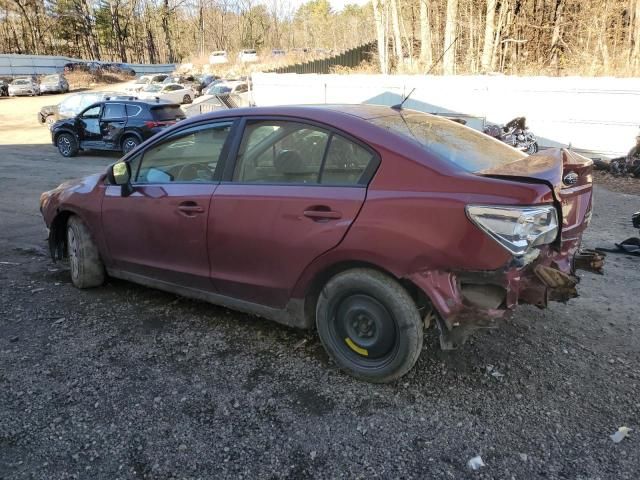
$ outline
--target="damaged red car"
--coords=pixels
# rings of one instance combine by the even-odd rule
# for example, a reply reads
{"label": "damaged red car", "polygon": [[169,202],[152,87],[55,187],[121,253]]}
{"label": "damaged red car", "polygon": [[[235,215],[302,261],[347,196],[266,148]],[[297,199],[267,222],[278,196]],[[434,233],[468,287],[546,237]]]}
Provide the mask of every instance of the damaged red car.
{"label": "damaged red car", "polygon": [[564,301],[577,295],[575,269],[601,270],[603,259],[594,252],[580,250],[581,236],[590,221],[592,209],[592,161],[566,150],[556,149],[529,156],[451,120],[418,112],[379,106],[339,106],[271,107],[222,111],[185,120],[148,140],[102,173],[65,183],[41,196],[41,210],[49,232],[49,246],[55,259],[69,258],[72,281],[79,288],[97,287],[111,276],[261,316],[293,327],[315,328],[327,352],[340,368],[361,379],[382,383],[400,377],[413,367],[422,349],[424,327],[436,324],[443,349],[457,348],[475,328],[492,326],[522,302],[544,307],[550,299]]}

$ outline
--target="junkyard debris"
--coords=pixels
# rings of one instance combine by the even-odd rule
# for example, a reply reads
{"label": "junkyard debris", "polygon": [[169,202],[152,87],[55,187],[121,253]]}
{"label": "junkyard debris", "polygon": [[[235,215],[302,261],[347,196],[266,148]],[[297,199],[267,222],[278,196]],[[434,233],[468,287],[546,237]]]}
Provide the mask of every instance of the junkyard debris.
{"label": "junkyard debris", "polygon": [[629,432],[632,431],[632,430],[625,426],[621,426],[614,434],[610,435],[611,440],[615,443],[620,443],[625,437],[629,436]]}
{"label": "junkyard debris", "polygon": [[467,464],[470,469],[474,470],[474,471],[486,466],[483,461],[481,457],[482,456],[477,456],[470,459]]}

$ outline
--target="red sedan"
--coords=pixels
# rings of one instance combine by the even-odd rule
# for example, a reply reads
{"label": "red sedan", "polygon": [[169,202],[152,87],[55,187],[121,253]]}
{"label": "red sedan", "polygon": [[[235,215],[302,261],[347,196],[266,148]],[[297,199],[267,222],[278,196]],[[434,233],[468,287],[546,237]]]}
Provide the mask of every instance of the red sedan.
{"label": "red sedan", "polygon": [[454,121],[422,113],[379,106],[353,105],[236,109],[191,118],[148,140],[103,173],[66,183],[42,195],[40,207],[49,230],[49,243],[54,259],[69,257],[73,284],[80,288],[100,286],[108,275],[251,313],[295,327],[316,328],[326,351],[342,369],[361,379],[378,382],[394,380],[411,369],[422,350],[424,327],[434,322],[439,328],[442,348],[456,348],[475,328],[492,326],[521,302],[544,307],[548,299],[564,300],[576,296],[575,268],[599,269],[603,260],[594,253],[580,251],[581,236],[592,214],[592,162],[567,150],[549,150],[531,157]]}

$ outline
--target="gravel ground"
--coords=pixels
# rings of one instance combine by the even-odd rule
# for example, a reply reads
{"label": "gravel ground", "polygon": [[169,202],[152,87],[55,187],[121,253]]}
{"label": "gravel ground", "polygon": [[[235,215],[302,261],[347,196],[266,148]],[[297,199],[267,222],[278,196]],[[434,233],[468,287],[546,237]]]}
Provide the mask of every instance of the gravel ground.
{"label": "gravel ground", "polygon": [[[636,307],[640,281],[639,258],[609,254],[605,276],[583,274],[580,298],[543,310],[525,307],[499,329],[480,332],[458,352],[440,352],[433,329],[426,334],[425,349],[415,368],[397,383],[382,386],[361,383],[340,373],[328,359],[315,335],[290,329],[260,319],[115,280],[98,289],[82,291],[72,288],[66,265],[51,263],[45,252],[45,232],[37,204],[39,194],[66,179],[100,170],[115,158],[92,154],[64,161],[47,142],[46,128],[34,126],[36,99],[0,100],[0,397],[0,479],[41,479],[378,478],[504,478],[637,479],[640,471],[640,324]],[[630,213],[640,208],[640,197],[598,188],[593,224],[586,237],[586,246],[604,246],[636,234],[630,225]],[[26,116],[20,130],[8,128],[4,118],[18,110]],[[635,430],[618,445],[608,437],[623,424]],[[466,465],[468,459],[480,454],[486,466],[473,473]]]}

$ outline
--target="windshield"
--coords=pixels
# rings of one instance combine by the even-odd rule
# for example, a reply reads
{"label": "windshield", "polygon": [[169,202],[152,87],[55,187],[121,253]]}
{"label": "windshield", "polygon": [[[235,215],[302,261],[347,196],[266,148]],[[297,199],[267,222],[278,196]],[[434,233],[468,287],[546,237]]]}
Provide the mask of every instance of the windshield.
{"label": "windshield", "polygon": [[416,142],[426,149],[470,172],[476,172],[512,162],[524,158],[525,154],[487,135],[442,117],[414,112],[388,116],[369,119],[371,123],[401,135]]}
{"label": "windshield", "polygon": [[144,89],[144,91],[149,92],[158,92],[162,89],[162,85],[150,85]]}
{"label": "windshield", "polygon": [[148,79],[146,78],[141,78],[137,80],[136,80],[135,84],[146,84],[148,83]]}
{"label": "windshield", "polygon": [[20,79],[12,81],[13,85],[26,85],[30,83],[29,80],[23,79]]}

